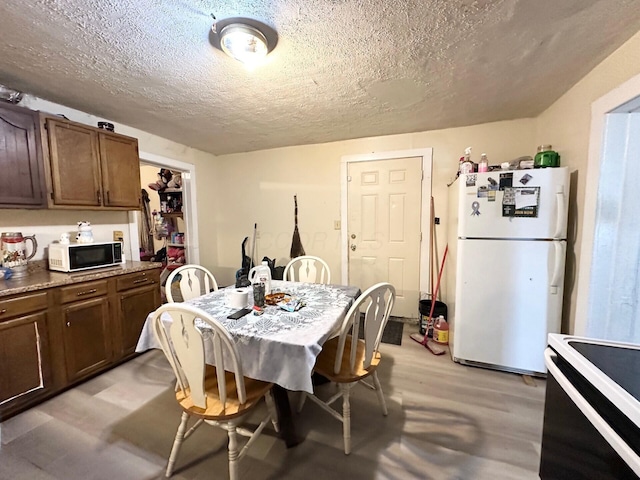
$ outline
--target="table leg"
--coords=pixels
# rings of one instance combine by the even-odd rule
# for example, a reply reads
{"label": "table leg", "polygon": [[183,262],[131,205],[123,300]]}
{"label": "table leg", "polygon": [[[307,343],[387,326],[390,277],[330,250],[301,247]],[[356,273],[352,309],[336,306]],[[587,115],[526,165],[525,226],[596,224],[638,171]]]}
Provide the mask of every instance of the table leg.
{"label": "table leg", "polygon": [[289,400],[287,390],[275,383],[272,389],[272,393],[278,416],[281,437],[285,442],[288,449],[296,446],[302,441],[296,431],[292,411]]}

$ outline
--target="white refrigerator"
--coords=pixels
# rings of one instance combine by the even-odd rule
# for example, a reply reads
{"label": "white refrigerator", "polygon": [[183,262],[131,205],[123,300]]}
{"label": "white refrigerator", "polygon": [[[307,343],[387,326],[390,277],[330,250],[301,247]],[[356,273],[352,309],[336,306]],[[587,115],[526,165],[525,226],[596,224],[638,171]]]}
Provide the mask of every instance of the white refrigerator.
{"label": "white refrigerator", "polygon": [[448,274],[446,301],[449,308],[451,355],[456,362],[520,373],[542,374],[546,372],[544,357],[548,333],[560,333],[565,266],[568,205],[570,177],[567,167],[462,174],[449,188],[449,245],[452,259],[445,268],[454,270],[455,275]]}

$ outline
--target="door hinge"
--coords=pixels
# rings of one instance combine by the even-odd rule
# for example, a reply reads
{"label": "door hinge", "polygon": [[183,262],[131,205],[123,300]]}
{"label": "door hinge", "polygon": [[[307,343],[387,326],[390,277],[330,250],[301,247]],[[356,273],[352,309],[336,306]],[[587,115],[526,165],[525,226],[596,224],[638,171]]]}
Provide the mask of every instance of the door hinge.
{"label": "door hinge", "polygon": [[421,171],[421,180],[424,180],[424,171]]}
{"label": "door hinge", "polygon": [[349,174],[347,177],[347,182],[351,182],[352,180],[352,178]]}

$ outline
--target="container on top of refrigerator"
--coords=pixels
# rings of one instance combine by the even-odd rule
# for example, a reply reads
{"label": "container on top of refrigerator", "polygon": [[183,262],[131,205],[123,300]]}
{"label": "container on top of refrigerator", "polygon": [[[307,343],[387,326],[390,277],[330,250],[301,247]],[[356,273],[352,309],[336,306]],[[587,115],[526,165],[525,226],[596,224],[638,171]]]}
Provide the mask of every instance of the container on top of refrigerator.
{"label": "container on top of refrigerator", "polygon": [[464,157],[462,157],[462,161],[460,165],[460,174],[466,174],[473,173],[474,169],[473,163],[471,160],[471,147],[467,147],[465,150]]}
{"label": "container on top of refrigerator", "polygon": [[556,167],[560,167],[560,155],[556,151],[552,150],[552,145],[540,145],[537,149],[537,153],[534,160],[534,168]]}
{"label": "container on top of refrigerator", "polygon": [[478,173],[486,172],[489,170],[489,166],[488,159],[486,153],[482,153],[481,156],[478,166]]}

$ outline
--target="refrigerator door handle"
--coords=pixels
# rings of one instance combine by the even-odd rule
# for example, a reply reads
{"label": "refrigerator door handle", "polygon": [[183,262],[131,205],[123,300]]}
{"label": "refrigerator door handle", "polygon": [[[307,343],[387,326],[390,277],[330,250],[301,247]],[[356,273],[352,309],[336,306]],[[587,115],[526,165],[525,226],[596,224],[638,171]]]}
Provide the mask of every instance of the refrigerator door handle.
{"label": "refrigerator door handle", "polygon": [[550,284],[550,288],[549,293],[553,295],[558,295],[558,288],[563,277],[563,268],[564,264],[563,259],[565,256],[565,245],[563,241],[554,241],[554,266],[553,273]]}
{"label": "refrigerator door handle", "polygon": [[566,227],[566,199],[563,185],[558,185],[556,190],[556,204],[557,208],[556,219],[556,229],[553,238],[556,239],[564,238],[563,231]]}

